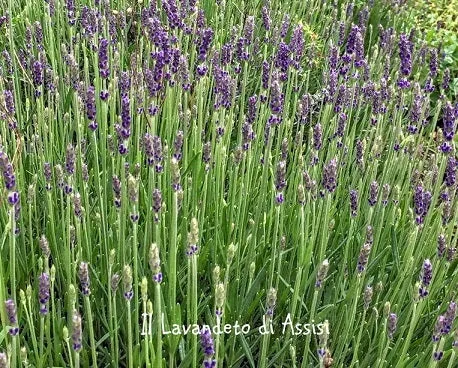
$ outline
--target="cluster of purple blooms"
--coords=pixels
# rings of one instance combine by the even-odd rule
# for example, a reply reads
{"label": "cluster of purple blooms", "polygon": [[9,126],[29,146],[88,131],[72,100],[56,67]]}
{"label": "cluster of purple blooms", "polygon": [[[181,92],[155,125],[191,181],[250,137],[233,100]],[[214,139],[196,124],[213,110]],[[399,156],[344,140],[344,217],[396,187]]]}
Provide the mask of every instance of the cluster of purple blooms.
{"label": "cluster of purple blooms", "polygon": [[410,88],[410,82],[408,78],[412,70],[412,65],[413,49],[414,45],[413,43],[406,34],[401,34],[399,41],[399,53],[401,64],[400,70],[401,74],[398,81],[398,86],[401,88]]}
{"label": "cluster of purple blooms", "polygon": [[394,313],[390,313],[388,317],[387,330],[388,328],[388,335],[389,339],[393,339],[394,333],[396,332],[397,326],[397,321],[398,319],[396,314]]}
{"label": "cluster of purple blooms", "polygon": [[104,39],[100,40],[98,53],[99,59],[99,71],[102,78],[108,78],[110,74],[110,70],[108,62],[108,50],[109,42],[108,40],[104,38]]}
{"label": "cluster of purple blooms", "polygon": [[[126,155],[129,151],[129,141],[132,131],[132,111],[147,111],[152,118],[160,113],[160,104],[165,97],[165,86],[177,83],[183,91],[192,94],[196,81],[191,79],[189,69],[200,78],[212,72],[213,82],[213,109],[230,109],[238,95],[239,82],[236,76],[255,53],[254,17],[248,17],[242,35],[235,37],[216,51],[213,28],[206,26],[204,12],[198,12],[196,32],[197,63],[190,66],[188,57],[177,45],[177,39],[168,29],[182,28],[187,35],[194,31],[185,24],[186,13],[196,6],[191,1],[178,8],[175,0],[164,0],[161,5],[167,17],[165,26],[153,7],[142,10],[141,26],[155,48],[145,65],[131,62],[132,70],[118,72],[112,64],[113,74],[117,72],[121,111],[120,122],[116,127],[119,154]],[[386,112],[394,91],[389,88],[390,59],[395,37],[393,28],[381,29],[380,48],[386,54],[387,62],[383,77],[378,81],[370,80],[371,73],[364,51],[368,10],[364,8],[359,15],[358,24],[352,24],[345,44],[346,25],[343,21],[339,24],[337,45],[331,45],[328,58],[329,69],[325,77],[326,85],[322,93],[314,96],[304,94],[297,106],[297,122],[312,125],[312,165],[318,165],[323,151],[323,127],[313,119],[313,98],[329,104],[336,115],[336,129],[333,133],[339,148],[343,147],[345,132],[351,116],[347,110],[365,102],[372,108],[371,124],[376,126]],[[262,62],[261,79],[262,95],[253,95],[248,99],[246,116],[241,131],[241,150],[246,152],[256,138],[255,123],[262,103],[270,110],[270,116],[265,126],[266,142],[270,137],[270,128],[282,124],[285,107],[285,88],[291,66],[299,70],[304,64],[304,31],[302,25],[290,29],[290,18],[285,16],[280,28],[272,32],[271,10],[267,1],[261,8],[262,22],[266,32],[266,40],[276,45],[276,51]],[[99,10],[84,6],[77,14],[73,0],[65,0],[68,24],[81,26],[83,35],[98,54],[98,68],[101,79],[110,79],[109,53],[116,50],[116,27],[125,26],[125,13],[117,16],[107,13],[111,39],[100,38],[97,49],[93,43],[102,24],[102,15]],[[26,62],[38,98],[52,82],[52,71],[47,63],[43,47],[43,31],[39,23],[26,31]],[[397,107],[409,110],[407,130],[414,135],[426,121],[428,94],[435,90],[434,79],[438,74],[438,49],[431,49],[429,63],[429,74],[422,91],[419,83],[415,83],[411,105]],[[414,57],[413,35],[401,34],[398,42],[400,67],[397,83],[401,90],[410,88]],[[143,136],[142,144],[147,164],[154,167],[157,174],[162,172],[167,149],[160,136],[147,133]],[[93,131],[97,130],[96,90],[93,85],[87,86],[72,74],[72,88],[77,89],[85,105],[88,127]],[[0,152],[0,167],[8,194],[8,201],[18,215],[20,206],[13,166],[4,152]],[[448,101],[444,105],[442,153],[451,153],[458,115],[458,108]],[[431,206],[432,194],[421,185],[415,185],[413,203],[416,225],[423,225]],[[184,133],[180,130],[176,134],[172,150],[171,173],[173,190],[181,191],[179,163],[183,156]],[[277,166],[274,181],[277,205],[285,202],[288,141]],[[321,169],[323,193],[332,193],[338,188],[338,157],[328,160]],[[438,317],[433,336],[434,343],[451,331],[456,312],[456,303],[451,302],[446,313]],[[214,344],[210,330],[202,330],[201,342],[204,353],[204,367],[216,367]],[[39,278],[38,295],[41,315],[47,314],[50,295],[50,276],[43,272]],[[371,228],[358,256],[357,273],[362,274],[367,268],[373,240]],[[419,296],[425,298],[432,280],[432,262],[425,259],[420,277]],[[451,154],[447,159],[444,181],[446,188],[453,188],[456,184],[457,160]],[[7,116],[11,127],[16,127],[14,93],[7,88],[3,94]],[[83,295],[90,296],[90,282],[87,262],[80,262],[78,274]],[[11,335],[16,335],[19,331],[14,300],[5,302]],[[73,319],[73,349],[79,351],[82,345],[81,317],[75,312]],[[75,174],[76,166],[75,146],[69,144],[66,151],[65,170],[69,178]],[[152,194],[152,207],[155,223],[159,222],[162,206],[162,192],[155,188]],[[113,201],[117,208],[121,207],[121,181],[115,174],[112,178]],[[202,145],[202,159],[207,170],[211,168],[213,147],[210,140]],[[368,204],[372,207],[377,204],[380,188],[376,180],[369,184]],[[358,215],[358,191],[353,189],[349,192],[351,217]],[[356,146],[356,163],[364,171],[364,142],[358,139]],[[388,335],[391,340],[397,328],[397,314],[390,313],[387,322]],[[43,170],[47,191],[51,190],[52,170],[50,163],[44,163]],[[438,237],[438,257],[444,257],[451,248],[447,248],[444,235]],[[320,288],[327,275],[326,265],[318,270],[315,287]],[[82,217],[81,200],[78,193],[74,195],[75,216]],[[382,203],[386,207],[391,187],[386,183],[382,189]],[[67,64],[69,71],[80,68],[72,55],[68,54]],[[307,174],[305,189],[312,192],[318,184]],[[144,101],[136,98],[144,83],[150,101]],[[444,73],[442,88],[446,91],[450,82],[450,70]],[[187,256],[195,255],[198,249],[196,242],[191,242],[188,247]],[[222,121],[217,127],[217,138],[224,136],[225,127]],[[127,283],[125,296],[129,301],[133,296],[132,285]],[[109,99],[109,90],[102,90],[98,96],[103,102]],[[162,272],[153,272],[153,281],[162,282]],[[275,303],[268,303],[266,314],[272,317]],[[353,7],[347,7],[347,18],[353,19]],[[8,22],[8,16],[0,16],[0,27]],[[353,86],[348,81],[362,79],[361,85]],[[68,195],[74,190],[68,182],[65,190]],[[442,358],[442,352],[435,352],[436,361]],[[160,263],[154,263],[152,267],[160,270]],[[38,56],[32,56],[34,43]],[[132,221],[138,221],[138,214],[133,214]],[[134,71],[134,66],[140,66],[142,72]],[[395,151],[400,151],[400,145],[395,144]],[[3,56],[7,61],[9,56],[7,52]],[[291,36],[288,44],[288,32]]]}
{"label": "cluster of purple blooms", "polygon": [[155,165],[155,171],[160,174],[163,170],[163,166],[162,164],[163,158],[163,152],[161,138],[158,136],[153,136],[147,132],[143,138],[143,147],[147,158],[147,162],[149,166]]}
{"label": "cluster of purple blooms", "polygon": [[5,109],[6,115],[1,112],[0,113],[0,118],[4,118],[8,121],[8,125],[10,129],[16,129],[17,127],[17,122],[16,122],[14,117],[15,113],[15,104],[13,92],[10,90],[6,89],[3,93],[5,105]]}
{"label": "cluster of purple blooms", "polygon": [[121,124],[116,124],[115,128],[117,133],[119,142],[118,145],[118,150],[121,155],[127,155],[128,151],[127,141],[131,134],[131,120],[130,99],[126,93],[121,99]]}
{"label": "cluster of purple blooms", "polygon": [[277,204],[280,204],[284,202],[284,196],[283,192],[287,184],[286,177],[286,161],[280,161],[277,165],[277,167],[275,185],[277,191],[276,200]]}
{"label": "cluster of purple blooms", "polygon": [[420,298],[424,298],[429,294],[428,287],[430,286],[432,279],[432,271],[433,273],[432,265],[431,261],[428,259],[426,259],[423,264],[422,270],[420,278],[419,296]]}
{"label": "cluster of purple blooms", "polygon": [[90,280],[89,275],[88,264],[85,262],[81,262],[79,267],[79,271],[78,274],[80,282],[82,294],[85,296],[89,296],[90,294]]}
{"label": "cluster of purple blooms", "polygon": [[72,318],[72,346],[74,351],[79,352],[82,348],[82,320],[80,314],[76,311],[74,311]]}
{"label": "cluster of purple blooms", "polygon": [[5,307],[7,316],[10,326],[10,327],[8,331],[11,336],[15,336],[18,335],[19,331],[17,316],[16,304],[15,303],[12,299],[9,299],[5,301]]}
{"label": "cluster of purple blooms", "polygon": [[[457,311],[457,305],[455,301],[450,302],[446,311],[444,315],[441,315],[437,318],[432,337],[432,341],[436,344],[442,336],[446,336],[450,333],[452,329],[453,323],[455,319]],[[443,351],[438,349],[439,350],[434,351],[433,356],[434,360],[438,361],[442,359],[443,355]]]}
{"label": "cluster of purple blooms", "polygon": [[48,274],[46,273],[42,273],[39,277],[39,292],[38,292],[40,307],[40,314],[45,315],[48,313],[48,309],[47,304],[49,302],[50,296],[50,278]]}
{"label": "cluster of purple blooms", "polygon": [[431,204],[432,196],[431,192],[427,191],[421,186],[417,186],[415,190],[413,201],[414,203],[414,208],[416,217],[415,218],[417,225],[422,225],[427,214]]}
{"label": "cluster of purple blooms", "polygon": [[14,227],[14,230],[17,235],[19,233],[19,229],[17,226],[17,221],[19,220],[20,210],[20,195],[16,188],[16,178],[15,174],[13,170],[13,166],[6,153],[2,151],[0,146],[0,170],[2,174],[5,187],[8,192],[7,198],[9,203],[12,207],[12,211],[14,211],[14,218],[16,223]]}
{"label": "cluster of purple blooms", "polygon": [[89,121],[88,127],[93,131],[97,129],[96,114],[96,108],[95,91],[95,87],[90,85],[87,89],[86,94],[86,114]]}
{"label": "cluster of purple blooms", "polygon": [[204,353],[204,357],[203,366],[205,368],[212,368],[216,367],[216,360],[214,359],[215,351],[214,346],[214,342],[209,328],[203,328],[200,333],[200,340],[202,349]]}

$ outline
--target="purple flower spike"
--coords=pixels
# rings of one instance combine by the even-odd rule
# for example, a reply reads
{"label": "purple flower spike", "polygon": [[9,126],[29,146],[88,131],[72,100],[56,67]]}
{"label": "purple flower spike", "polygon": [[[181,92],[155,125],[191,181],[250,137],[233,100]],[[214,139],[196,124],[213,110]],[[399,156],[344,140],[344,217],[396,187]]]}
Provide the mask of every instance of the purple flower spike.
{"label": "purple flower spike", "polygon": [[401,71],[402,75],[406,77],[409,76],[412,70],[412,59],[413,43],[411,42],[406,34],[401,34],[399,42],[399,53],[401,61]]}
{"label": "purple flower spike", "polygon": [[79,276],[81,287],[82,292],[84,296],[89,296],[90,294],[90,280],[89,275],[88,264],[85,262],[81,262],[79,268],[78,276]]}
{"label": "purple flower spike", "polygon": [[82,322],[81,317],[77,311],[74,311],[72,319],[72,346],[74,351],[79,352],[82,348]]}
{"label": "purple flower spike", "polygon": [[10,335],[12,336],[16,336],[19,332],[17,316],[16,306],[15,302],[11,299],[5,301],[5,307],[8,320],[11,326],[9,330]]}
{"label": "purple flower spike", "polygon": [[329,162],[323,169],[322,184],[327,190],[330,193],[334,192],[337,186],[337,159],[335,158],[329,161]]}
{"label": "purple flower spike", "polygon": [[390,340],[394,338],[393,337],[397,327],[397,315],[393,313],[390,313],[389,317],[388,315],[388,322],[387,326],[388,332],[388,336]]}
{"label": "purple flower spike", "polygon": [[444,90],[448,90],[450,85],[451,76],[450,75],[450,71],[448,68],[444,70],[442,82],[442,87]]}
{"label": "purple flower spike", "polygon": [[261,10],[262,19],[264,28],[268,31],[270,30],[271,26],[270,10],[267,6],[263,6]]}
{"label": "purple flower spike", "polygon": [[446,250],[447,248],[445,235],[441,234],[438,236],[437,247],[437,254],[439,258],[443,258],[446,252]]}
{"label": "purple flower spike", "polygon": [[200,335],[200,340],[202,349],[204,353],[204,359],[203,366],[206,368],[212,368],[216,366],[216,361],[213,357],[215,353],[213,337],[212,337],[210,329],[205,327],[201,330]]}
{"label": "purple flower spike", "polygon": [[425,190],[422,186],[417,186],[415,191],[413,200],[414,204],[414,208],[416,217],[416,223],[419,225],[423,224],[425,218],[429,209],[431,202],[432,196],[430,192]]}
{"label": "purple flower spike", "polygon": [[453,301],[449,303],[447,310],[445,314],[444,329],[444,334],[447,334],[451,332],[454,320],[455,320],[457,312],[457,303]]}
{"label": "purple flower spike", "polygon": [[66,155],[66,161],[65,165],[67,173],[71,175],[72,174],[75,172],[75,161],[76,157],[75,150],[72,144],[70,142],[67,146]]}
{"label": "purple flower spike", "polygon": [[33,81],[36,88],[40,87],[43,83],[44,74],[43,69],[43,64],[39,61],[38,60],[33,63]]}
{"label": "purple flower spike", "polygon": [[39,277],[39,290],[38,294],[40,306],[40,314],[45,315],[49,312],[48,311],[47,304],[50,298],[50,278],[48,274],[46,273],[42,273]]}
{"label": "purple flower spike", "polygon": [[91,121],[95,120],[96,116],[96,110],[95,91],[95,87],[90,85],[87,89],[86,94],[86,98],[85,102],[86,106],[86,113],[87,119]]}
{"label": "purple flower spike", "polygon": [[321,124],[318,123],[314,126],[313,131],[313,146],[315,150],[319,150],[321,148],[322,144],[322,129]]}
{"label": "purple flower spike", "polygon": [[0,171],[2,172],[6,189],[10,191],[15,189],[16,184],[16,178],[13,171],[13,166],[8,157],[4,152],[0,151]]}
{"label": "purple flower spike", "polygon": [[103,39],[100,41],[98,53],[99,61],[99,71],[102,78],[108,78],[110,71],[108,63],[108,47],[109,43],[107,39]]}
{"label": "purple flower spike", "polygon": [[444,138],[448,141],[452,141],[456,130],[456,120],[458,117],[452,104],[448,101],[447,102],[444,108],[443,121],[443,126]]}
{"label": "purple flower spike", "polygon": [[437,319],[434,327],[434,331],[432,337],[432,341],[434,342],[438,342],[441,336],[445,334],[445,331],[446,317],[442,315],[440,315]]}
{"label": "purple flower spike", "polygon": [[369,190],[369,197],[368,201],[370,205],[370,206],[374,206],[377,202],[378,194],[379,190],[379,186],[377,182],[376,181],[372,181],[374,182],[371,182]]}
{"label": "purple flower spike", "polygon": [[432,278],[432,265],[430,260],[426,259],[423,264],[423,266],[420,278],[421,285],[419,289],[419,294],[420,298],[425,298],[429,293],[427,289],[427,287],[431,284]]}
{"label": "purple flower spike", "polygon": [[358,194],[357,190],[350,190],[350,208],[351,216],[354,217],[357,215],[358,205]]}
{"label": "purple flower spike", "polygon": [[371,243],[365,243],[361,249],[358,260],[357,269],[357,270],[359,274],[365,271],[368,261],[370,253],[372,247]]}
{"label": "purple flower spike", "polygon": [[444,180],[447,187],[452,187],[456,184],[456,180],[457,162],[454,157],[449,157],[447,161],[447,164],[445,172],[445,176]]}

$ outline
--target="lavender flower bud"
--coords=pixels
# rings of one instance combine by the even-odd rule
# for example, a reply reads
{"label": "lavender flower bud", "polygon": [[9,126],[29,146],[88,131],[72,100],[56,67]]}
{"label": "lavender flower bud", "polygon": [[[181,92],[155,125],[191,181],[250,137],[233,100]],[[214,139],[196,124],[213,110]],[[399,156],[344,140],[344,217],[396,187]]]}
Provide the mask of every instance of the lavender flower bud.
{"label": "lavender flower bud", "polygon": [[198,250],[198,246],[197,245],[199,241],[199,230],[198,223],[196,218],[192,218],[190,227],[190,231],[188,234],[188,247],[187,252],[186,252],[188,256],[191,256],[196,254]]}
{"label": "lavender flower bud", "polygon": [[47,162],[43,164],[43,173],[45,178],[46,184],[46,190],[51,190],[51,185],[52,169],[50,163],[47,163]]}
{"label": "lavender flower bud", "polygon": [[75,193],[73,197],[74,213],[77,218],[81,219],[83,214],[83,208],[81,202],[81,197],[79,193]]}
{"label": "lavender flower bud", "polygon": [[300,183],[298,186],[297,193],[297,195],[298,203],[303,206],[305,203],[305,190],[304,185]]}
{"label": "lavender flower bud", "polygon": [[444,180],[447,187],[451,187],[455,186],[456,182],[456,173],[458,165],[457,162],[454,157],[450,156],[447,161],[447,164],[445,172],[445,176]]}
{"label": "lavender flower bud", "polygon": [[40,306],[40,314],[45,315],[49,312],[48,311],[47,304],[50,298],[50,278],[48,274],[46,273],[42,273],[39,277],[39,290],[38,294]]}
{"label": "lavender flower bud", "polygon": [[121,205],[121,182],[117,176],[115,174],[112,179],[112,186],[114,194],[114,203],[117,208],[119,208]]}
{"label": "lavender flower bud", "polygon": [[283,197],[283,193],[282,193],[287,184],[286,177],[286,162],[284,161],[280,161],[277,165],[275,184],[275,186],[277,190],[277,194],[276,199],[278,204],[283,203],[284,199]]}
{"label": "lavender flower bud", "polygon": [[153,205],[152,207],[155,214],[155,222],[158,222],[159,220],[159,215],[158,215],[161,209],[162,205],[162,195],[160,190],[156,188],[155,190],[154,188],[152,195],[153,201]]}
{"label": "lavender flower bud", "polygon": [[369,309],[370,304],[372,300],[373,294],[373,288],[370,286],[366,286],[364,294],[364,309],[367,310]]}
{"label": "lavender flower bud", "polygon": [[392,340],[397,327],[397,315],[393,313],[390,313],[388,317],[388,325],[387,323],[388,335],[389,339]]}
{"label": "lavender flower bud", "polygon": [[442,87],[444,90],[448,90],[450,85],[450,79],[451,81],[450,74],[450,70],[451,69],[447,68],[444,70],[442,82]]}
{"label": "lavender flower bud", "polygon": [[445,235],[444,234],[440,234],[438,237],[437,246],[437,254],[439,258],[443,258],[445,254],[447,248]]}
{"label": "lavender flower bud", "polygon": [[329,268],[329,261],[326,259],[325,259],[320,266],[317,273],[315,287],[317,288],[321,288],[322,286],[323,281],[326,279]]}
{"label": "lavender flower bud", "polygon": [[357,269],[358,273],[360,274],[364,271],[365,271],[368,261],[372,245],[371,243],[365,243],[361,249],[358,260]]}
{"label": "lavender flower bud", "polygon": [[419,288],[419,294],[420,298],[425,298],[429,293],[427,289],[427,288],[430,284],[432,280],[432,265],[430,260],[426,259],[423,264],[423,266],[420,278],[421,285]]}
{"label": "lavender flower bud", "polygon": [[216,314],[217,316],[221,316],[223,313],[224,305],[226,296],[226,292],[225,288],[224,283],[218,283],[215,290],[215,294]]}
{"label": "lavender flower bud", "polygon": [[152,144],[153,152],[153,157],[156,164],[155,169],[157,173],[161,173],[163,170],[162,162],[163,160],[163,151],[161,139],[159,136],[154,136],[153,139],[153,146]]}
{"label": "lavender flower bud", "polygon": [[174,151],[173,156],[177,161],[181,160],[182,154],[183,140],[184,136],[183,135],[183,131],[178,131],[174,142]]}
{"label": "lavender flower bud", "polygon": [[369,200],[368,198],[369,204],[370,206],[374,206],[376,204],[378,195],[379,186],[377,182],[376,181],[372,181],[374,182],[371,182],[369,192]]}
{"label": "lavender flower bud", "polygon": [[328,191],[330,193],[334,192],[337,186],[337,158],[333,158],[335,159],[330,160],[328,164],[324,166],[323,170],[322,183],[322,184]]}
{"label": "lavender flower bud", "polygon": [[416,217],[416,223],[419,225],[423,223],[429,209],[431,202],[432,196],[430,192],[424,190],[422,186],[417,186],[414,196],[414,205]]}
{"label": "lavender flower bud", "polygon": [[0,355],[0,368],[9,368],[8,358],[6,354],[6,353],[1,352]]}
{"label": "lavender flower bud", "polygon": [[90,280],[89,275],[88,264],[85,262],[81,262],[79,266],[79,270],[78,274],[81,286],[82,293],[85,297],[90,295]]}
{"label": "lavender flower bud", "polygon": [[453,325],[453,323],[456,317],[457,311],[457,304],[453,301],[451,301],[448,306],[447,310],[445,314],[444,333],[445,334],[446,334],[450,333]]}
{"label": "lavender flower bud", "polygon": [[270,9],[269,10],[268,6],[263,6],[261,10],[262,19],[264,28],[268,31],[270,30],[271,26]]}
{"label": "lavender flower bud", "polygon": [[112,275],[110,282],[111,288],[114,294],[115,292],[116,294],[117,287],[118,289],[119,283],[121,278],[119,274],[116,273]]}
{"label": "lavender flower bud", "polygon": [[133,280],[131,267],[129,265],[125,265],[123,271],[123,277],[122,275],[123,282],[124,296],[127,301],[131,301],[133,297],[133,291],[132,286]]}
{"label": "lavender flower bud", "polygon": [[153,274],[153,279],[156,283],[160,283],[162,280],[162,275],[160,262],[159,251],[157,244],[153,243],[150,248],[149,257],[149,263],[151,270]]}
{"label": "lavender flower bud", "polygon": [[387,183],[383,185],[382,190],[382,203],[385,207],[388,203],[388,200],[391,189],[391,186]]}
{"label": "lavender flower bud", "polygon": [[16,179],[15,175],[13,171],[13,166],[8,157],[5,153],[0,151],[0,171],[2,172],[6,189],[9,191],[15,190],[14,189],[16,185]]}
{"label": "lavender flower bud", "polygon": [[9,322],[11,326],[8,332],[12,336],[16,336],[19,332],[18,322],[17,317],[16,305],[14,301],[11,299],[5,301],[5,305],[7,317]]}
{"label": "lavender flower bud", "polygon": [[350,212],[352,217],[354,217],[357,215],[358,205],[358,194],[357,190],[350,190]]}
{"label": "lavender flower bud", "polygon": [[412,54],[413,44],[408,38],[406,34],[401,34],[399,42],[399,53],[401,61],[401,66],[400,70],[403,76],[397,84],[402,88],[408,88],[410,85],[406,77],[409,76],[412,70]]}
{"label": "lavender flower bud", "polygon": [[105,39],[101,39],[100,41],[98,53],[99,65],[99,71],[102,78],[108,78],[108,77],[110,73],[110,69],[108,63],[108,49],[109,41]]}
{"label": "lavender flower bud", "polygon": [[133,203],[131,204],[136,204],[138,201],[138,181],[133,175],[129,175],[128,182],[128,192],[129,200]]}
{"label": "lavender flower bud", "polygon": [[66,155],[66,165],[65,163],[67,173],[69,174],[73,174],[75,170],[75,159],[76,157],[74,148],[72,144],[70,142],[67,146]]}
{"label": "lavender flower bud", "polygon": [[357,164],[361,170],[364,170],[364,157],[365,147],[366,145],[364,140],[358,140],[356,143],[356,160]]}
{"label": "lavender flower bud", "polygon": [[453,262],[455,258],[456,254],[456,248],[452,246],[449,246],[447,249],[447,261],[449,262]]}
{"label": "lavender flower bud", "polygon": [[172,187],[175,192],[179,191],[181,189],[180,178],[180,170],[177,159],[173,158],[172,158],[170,162],[171,167]]}
{"label": "lavender flower bud", "polygon": [[73,312],[72,323],[72,346],[74,351],[79,352],[82,348],[82,322],[81,317],[77,311],[76,310]]}
{"label": "lavender flower bud", "polygon": [[270,288],[267,294],[267,300],[266,305],[267,303],[266,315],[270,317],[274,316],[273,315],[274,309],[276,305],[277,297],[277,290],[274,288]]}
{"label": "lavender flower bud", "polygon": [[446,320],[445,316],[441,315],[437,318],[437,319],[435,324],[432,339],[433,342],[438,342],[440,338],[440,336],[445,334],[445,326]]}
{"label": "lavender flower bud", "polygon": [[211,156],[211,142],[207,142],[203,145],[202,154],[202,159],[203,161],[206,165],[206,170],[209,170],[210,166]]}
{"label": "lavender flower bud", "polygon": [[216,366],[216,361],[213,357],[215,353],[213,338],[212,339],[211,331],[209,328],[205,328],[201,330],[200,334],[200,338],[201,346],[205,356],[203,366],[206,368],[212,368]]}
{"label": "lavender flower bud", "polygon": [[321,124],[318,123],[314,126],[313,131],[313,146],[315,150],[319,150],[321,148],[322,144],[322,129]]}
{"label": "lavender flower bud", "polygon": [[50,257],[50,250],[48,241],[45,235],[42,235],[39,241],[39,245],[45,257],[48,258]]}

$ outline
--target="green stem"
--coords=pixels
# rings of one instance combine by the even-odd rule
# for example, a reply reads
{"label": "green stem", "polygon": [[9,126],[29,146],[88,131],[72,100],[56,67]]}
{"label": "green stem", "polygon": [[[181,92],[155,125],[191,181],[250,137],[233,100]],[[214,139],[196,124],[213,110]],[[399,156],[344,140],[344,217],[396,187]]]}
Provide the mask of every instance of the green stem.
{"label": "green stem", "polygon": [[127,307],[128,327],[128,366],[129,368],[133,368],[133,352],[132,331],[132,326],[131,305],[129,299],[127,302]]}
{"label": "green stem", "polygon": [[85,301],[86,310],[88,314],[88,320],[89,330],[91,349],[93,364],[93,368],[97,368],[97,362],[96,347],[94,335],[93,322],[92,312],[90,303],[89,296],[84,297]]}

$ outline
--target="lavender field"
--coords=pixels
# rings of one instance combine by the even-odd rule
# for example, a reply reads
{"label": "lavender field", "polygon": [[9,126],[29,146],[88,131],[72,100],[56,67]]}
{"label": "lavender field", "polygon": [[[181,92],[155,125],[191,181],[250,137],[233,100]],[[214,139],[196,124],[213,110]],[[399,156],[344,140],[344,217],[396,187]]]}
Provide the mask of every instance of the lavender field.
{"label": "lavender field", "polygon": [[458,368],[458,274],[457,179],[458,67],[443,47],[431,46],[412,20],[410,4],[404,1],[158,0],[0,0],[0,368],[38,367],[219,368],[230,367]]}

